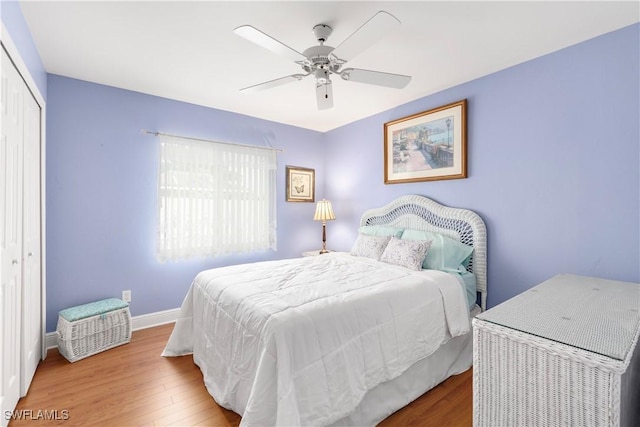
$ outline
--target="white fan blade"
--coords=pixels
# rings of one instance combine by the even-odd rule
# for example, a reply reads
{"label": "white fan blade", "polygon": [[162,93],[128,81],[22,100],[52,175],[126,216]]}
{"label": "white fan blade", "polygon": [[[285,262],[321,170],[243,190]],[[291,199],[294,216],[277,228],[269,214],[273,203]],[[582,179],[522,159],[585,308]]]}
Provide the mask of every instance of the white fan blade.
{"label": "white fan blade", "polygon": [[307,75],[299,74],[296,74],[272,80],[258,84],[241,89],[239,91],[246,93],[254,93],[262,90],[271,88],[279,86],[295,81],[299,81]]}
{"label": "white fan blade", "polygon": [[300,53],[270,36],[249,25],[245,25],[233,29],[234,33],[254,43],[275,53],[291,59],[293,61],[303,61],[307,58]]}
{"label": "white fan blade", "polygon": [[399,25],[400,21],[392,15],[384,11],[379,11],[339,45],[330,54],[343,61],[348,61],[372,45]]}
{"label": "white fan blade", "polygon": [[333,107],[333,101],[332,84],[330,80],[326,83],[318,84],[316,86],[316,94],[318,109],[321,110],[328,109]]}
{"label": "white fan blade", "polygon": [[404,88],[411,80],[411,76],[402,75],[382,72],[360,69],[347,68],[343,70],[340,74],[344,80],[376,85],[400,89]]}

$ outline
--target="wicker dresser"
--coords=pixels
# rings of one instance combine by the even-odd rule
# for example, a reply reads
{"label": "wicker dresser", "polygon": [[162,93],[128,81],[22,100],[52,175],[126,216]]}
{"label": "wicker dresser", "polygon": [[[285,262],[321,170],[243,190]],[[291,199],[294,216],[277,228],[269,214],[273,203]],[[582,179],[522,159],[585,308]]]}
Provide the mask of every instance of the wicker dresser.
{"label": "wicker dresser", "polygon": [[558,275],[527,291],[477,316],[473,321],[474,345],[474,426],[640,426],[640,345],[636,345],[640,332],[640,284],[614,281],[569,275]]}

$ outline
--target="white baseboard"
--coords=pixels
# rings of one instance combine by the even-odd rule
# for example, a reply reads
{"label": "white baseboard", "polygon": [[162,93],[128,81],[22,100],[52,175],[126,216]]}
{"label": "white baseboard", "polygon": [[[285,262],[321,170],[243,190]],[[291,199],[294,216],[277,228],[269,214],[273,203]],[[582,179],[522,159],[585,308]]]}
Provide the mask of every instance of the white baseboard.
{"label": "white baseboard", "polygon": [[132,330],[134,331],[144,329],[161,325],[175,322],[179,314],[180,308],[176,308],[174,309],[166,310],[158,312],[145,314],[132,317]]}
{"label": "white baseboard", "polygon": [[[178,318],[179,308],[136,316],[132,316],[132,331],[136,331],[165,324],[174,322]],[[45,336],[46,349],[57,348],[57,332],[48,332]]]}

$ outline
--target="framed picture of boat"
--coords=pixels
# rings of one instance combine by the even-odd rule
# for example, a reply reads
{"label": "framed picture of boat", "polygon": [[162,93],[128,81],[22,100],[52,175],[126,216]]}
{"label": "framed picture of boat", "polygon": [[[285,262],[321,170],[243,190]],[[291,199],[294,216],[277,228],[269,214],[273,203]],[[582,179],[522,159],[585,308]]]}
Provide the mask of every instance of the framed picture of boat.
{"label": "framed picture of boat", "polygon": [[466,159],[466,99],[390,122],[384,123],[384,184],[402,183],[467,178]]}
{"label": "framed picture of boat", "polygon": [[294,166],[286,166],[286,202],[315,202],[315,170],[313,169]]}

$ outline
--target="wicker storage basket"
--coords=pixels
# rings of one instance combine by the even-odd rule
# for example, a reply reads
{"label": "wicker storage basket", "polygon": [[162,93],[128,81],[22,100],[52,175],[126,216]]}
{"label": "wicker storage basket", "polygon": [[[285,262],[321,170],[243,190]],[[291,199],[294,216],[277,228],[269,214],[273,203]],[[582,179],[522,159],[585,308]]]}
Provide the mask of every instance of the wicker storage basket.
{"label": "wicker storage basket", "polygon": [[118,299],[112,298],[63,310],[59,312],[57,328],[59,352],[70,362],[74,362],[106,350],[129,342],[131,337],[131,318],[128,304]]}
{"label": "wicker storage basket", "polygon": [[640,425],[640,356],[637,344],[640,333],[640,284],[621,282],[569,275],[559,275],[476,317],[473,321],[474,345],[474,427],[508,426],[539,427],[553,426],[635,427]]}

